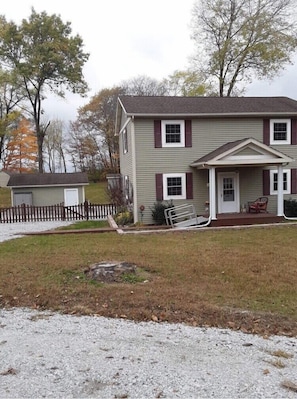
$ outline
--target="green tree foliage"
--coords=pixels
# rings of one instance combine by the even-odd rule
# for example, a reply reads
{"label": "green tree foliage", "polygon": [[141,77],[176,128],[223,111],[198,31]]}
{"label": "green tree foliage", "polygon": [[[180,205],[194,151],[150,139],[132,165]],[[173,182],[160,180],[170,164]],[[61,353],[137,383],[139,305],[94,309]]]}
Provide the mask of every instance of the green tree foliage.
{"label": "green tree foliage", "polygon": [[0,161],[2,165],[5,154],[5,150],[11,131],[16,127],[18,118],[20,114],[17,108],[22,103],[23,97],[19,88],[20,83],[17,78],[13,74],[6,71],[0,69]]}
{"label": "green tree foliage", "polygon": [[218,96],[225,96],[236,95],[241,88],[253,78],[259,78],[270,79],[274,77],[290,63],[297,46],[297,27],[292,8],[295,3],[295,0],[196,0],[193,12],[193,38],[197,46],[197,52],[194,60],[201,70],[211,78],[218,82]]}
{"label": "green tree foliage", "polygon": [[189,69],[185,71],[176,71],[166,79],[163,80],[163,84],[167,87],[167,94],[175,96],[203,96],[212,94],[213,90],[211,84],[207,81],[207,77],[203,76],[201,72]]}
{"label": "green tree foliage", "polygon": [[66,90],[82,95],[86,93],[88,88],[82,74],[82,69],[90,54],[83,53],[83,42],[79,35],[71,36],[72,32],[70,22],[63,23],[60,17],[54,14],[49,16],[45,11],[39,14],[32,8],[30,18],[22,20],[19,26],[12,22],[6,22],[4,15],[0,19],[0,61],[3,67],[13,72],[22,79],[22,85],[26,98],[29,102],[35,126],[38,148],[39,172],[43,172],[43,143],[48,125],[41,122],[42,111],[42,103],[49,91],[63,98]]}

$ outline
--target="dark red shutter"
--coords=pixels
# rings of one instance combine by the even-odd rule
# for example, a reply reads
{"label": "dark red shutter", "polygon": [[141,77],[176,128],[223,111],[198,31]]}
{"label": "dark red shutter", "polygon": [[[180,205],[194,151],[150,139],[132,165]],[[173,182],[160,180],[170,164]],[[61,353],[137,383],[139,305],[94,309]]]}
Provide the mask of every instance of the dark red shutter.
{"label": "dark red shutter", "polygon": [[161,129],[161,120],[155,120],[154,123],[154,134],[155,148],[161,148],[162,146]]}
{"label": "dark red shutter", "polygon": [[270,120],[268,119],[264,119],[263,122],[263,143],[267,145],[270,145]]}
{"label": "dark red shutter", "polygon": [[193,174],[191,172],[187,172],[189,173],[186,173],[186,198],[189,199],[193,199]]}
{"label": "dark red shutter", "polygon": [[297,169],[291,169],[291,194],[297,194]]}
{"label": "dark red shutter", "polygon": [[163,175],[161,174],[157,174],[155,175],[156,185],[156,200],[158,201],[162,201],[163,199]]}
{"label": "dark red shutter", "polygon": [[192,121],[190,120],[185,120],[185,147],[192,147]]}
{"label": "dark red shutter", "polygon": [[297,143],[297,121],[296,119],[292,119],[291,122],[291,143],[292,145],[296,145]]}
{"label": "dark red shutter", "polygon": [[270,195],[270,171],[268,170],[263,170],[263,195]]}

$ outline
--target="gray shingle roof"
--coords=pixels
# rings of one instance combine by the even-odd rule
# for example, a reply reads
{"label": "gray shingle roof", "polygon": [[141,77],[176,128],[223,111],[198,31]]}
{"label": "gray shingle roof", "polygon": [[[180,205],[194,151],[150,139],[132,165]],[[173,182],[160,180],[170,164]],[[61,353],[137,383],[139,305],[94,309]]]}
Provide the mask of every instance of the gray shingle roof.
{"label": "gray shingle roof", "polygon": [[258,114],[277,115],[275,114],[292,115],[297,114],[297,101],[286,97],[181,97],[159,96],[121,96],[119,99],[124,109],[128,115],[150,116],[163,115],[199,115],[203,116],[210,115],[237,115]]}
{"label": "gray shingle roof", "polygon": [[72,185],[84,185],[88,184],[88,178],[86,173],[32,173],[30,174],[11,174],[9,181],[7,185],[13,187],[20,187],[24,186],[28,187],[35,186],[48,186],[63,185],[67,186]]}
{"label": "gray shingle roof", "polygon": [[197,163],[201,163],[206,162],[218,156],[231,149],[236,147],[239,144],[247,140],[247,138],[239,140],[233,142],[229,142],[221,146],[213,151],[193,162],[193,164]]}

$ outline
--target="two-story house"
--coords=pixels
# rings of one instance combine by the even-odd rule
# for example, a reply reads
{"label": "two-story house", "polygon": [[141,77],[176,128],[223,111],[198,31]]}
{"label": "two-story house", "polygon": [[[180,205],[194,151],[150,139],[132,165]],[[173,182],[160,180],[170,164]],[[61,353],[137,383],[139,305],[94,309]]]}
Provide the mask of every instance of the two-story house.
{"label": "two-story house", "polygon": [[268,212],[283,216],[284,198],[297,198],[297,101],[284,97],[169,97],[123,96],[118,99],[116,122],[116,130],[119,135],[120,153],[120,167],[125,197],[131,201],[135,222],[140,221],[140,209],[142,205],[142,221],[147,224],[153,223],[151,209],[156,201],[172,201],[174,205],[189,203],[194,204],[198,214],[205,214],[205,204],[209,202],[209,213],[212,220],[216,220],[218,214],[238,213],[246,210],[246,203],[261,196],[267,196],[269,200]]}

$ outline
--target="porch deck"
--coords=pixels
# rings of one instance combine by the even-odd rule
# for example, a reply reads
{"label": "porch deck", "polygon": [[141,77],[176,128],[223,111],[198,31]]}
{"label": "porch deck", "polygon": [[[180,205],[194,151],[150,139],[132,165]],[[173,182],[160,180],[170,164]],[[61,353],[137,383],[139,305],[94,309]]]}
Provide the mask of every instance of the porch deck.
{"label": "porch deck", "polygon": [[285,221],[284,217],[278,216],[276,214],[266,213],[227,213],[223,214],[217,214],[217,220],[211,221],[210,227],[230,226],[253,225],[260,224],[281,223]]}

